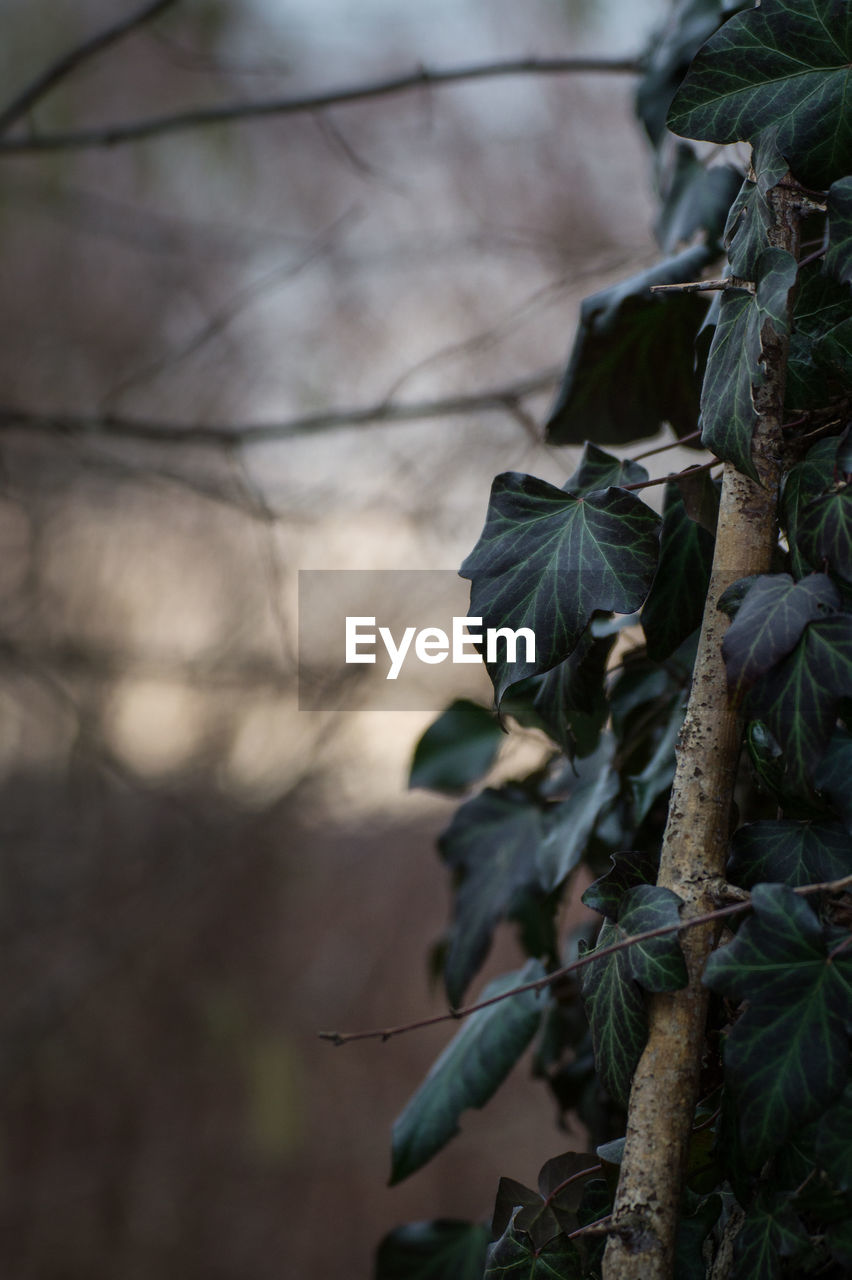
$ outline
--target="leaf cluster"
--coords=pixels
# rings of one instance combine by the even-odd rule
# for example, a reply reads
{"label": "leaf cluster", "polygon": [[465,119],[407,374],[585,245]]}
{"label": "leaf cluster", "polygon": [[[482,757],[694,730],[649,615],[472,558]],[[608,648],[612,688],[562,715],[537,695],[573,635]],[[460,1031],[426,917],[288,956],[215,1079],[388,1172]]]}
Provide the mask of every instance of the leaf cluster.
{"label": "leaf cluster", "polygon": [[[464,1022],[393,1126],[392,1182],[412,1175],[457,1133],[464,1109],[482,1106],[525,1052],[561,1108],[580,1116],[596,1154],[566,1153],[544,1164],[536,1191],[502,1177],[490,1226],[441,1220],[397,1229],[379,1247],[376,1278],[597,1277],[619,1161],[630,1082],[647,1036],[647,998],[687,984],[678,938],[679,899],[655,882],[681,723],[711,577],[718,485],[707,469],[667,480],[660,514],[647,499],[648,471],[621,449],[666,427],[756,480],[752,444],[770,352],[788,342],[785,461],[775,572],[744,579],[733,565],[717,566],[732,584],[718,604],[732,618],[723,647],[729,697],[746,727],[727,875],[751,906],[708,963],[703,979],[713,995],[679,1231],[676,1275],[700,1280],[732,1238],[731,1277],[845,1276],[852,1265],[852,1082],[852,903],[845,892],[796,893],[852,874],[852,122],[842,105],[852,76],[852,6],[837,0],[763,0],[760,5],[681,0],[669,27],[646,56],[636,112],[654,147],[661,263],[587,300],[547,430],[553,444],[584,444],[577,470],[562,487],[513,471],[495,479],[481,537],[459,570],[471,583],[471,611],[486,627],[533,628],[536,659],[516,664],[505,648],[489,666],[495,705],[454,704],[426,732],[415,752],[410,783],[466,797],[437,845],[453,891],[451,919],[438,955],[450,1006],[466,1000],[499,928],[514,927],[525,966],[484,988],[485,1005]],[[800,260],[773,243],[768,195],[782,182],[792,189],[818,247]],[[539,735],[544,763],[527,777],[485,786],[508,727]],[[707,160],[696,142],[750,144],[749,171]],[[709,306],[704,293],[651,288],[697,280],[710,269],[727,282]],[[595,939],[580,918],[580,902],[602,918]],[[547,978],[577,956],[585,960],[577,977]]]}

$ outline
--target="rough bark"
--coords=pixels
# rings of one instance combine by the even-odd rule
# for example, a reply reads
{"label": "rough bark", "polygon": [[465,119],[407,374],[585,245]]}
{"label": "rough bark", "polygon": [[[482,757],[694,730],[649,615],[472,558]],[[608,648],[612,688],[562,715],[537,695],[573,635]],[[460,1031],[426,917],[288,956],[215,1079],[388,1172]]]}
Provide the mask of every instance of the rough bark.
{"label": "rough bark", "polygon": [[[701,631],[691,692],[677,751],[677,764],[663,844],[658,882],[683,898],[684,919],[716,907],[729,842],[734,785],[743,727],[728,700],[721,644],[729,620],[716,606],[723,589],[740,577],[768,571],[777,539],[777,504],[784,452],[781,429],[788,339],[769,331],[764,336],[764,382],[755,398],[758,417],[752,452],[761,481],[758,485],[727,463],[724,475],[713,566]],[[690,928],[680,936],[690,981],[682,991],[650,997],[648,1041],[632,1083],[626,1142],[603,1269],[604,1280],[665,1280],[673,1275],[675,1237],[686,1155],[697,1097],[708,999],[700,978],[715,938],[712,926]],[[786,181],[769,193],[775,221],[770,240],[777,246],[797,254],[799,211],[794,190]]]}

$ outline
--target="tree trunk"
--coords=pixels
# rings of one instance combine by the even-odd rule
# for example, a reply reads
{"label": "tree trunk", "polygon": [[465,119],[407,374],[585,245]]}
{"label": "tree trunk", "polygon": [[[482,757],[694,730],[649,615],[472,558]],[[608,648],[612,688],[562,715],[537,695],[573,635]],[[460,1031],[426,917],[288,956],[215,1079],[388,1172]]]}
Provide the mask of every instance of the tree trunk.
{"label": "tree trunk", "polygon": [[[733,791],[742,736],[742,723],[729,703],[721,645],[729,619],[716,607],[724,588],[740,577],[769,571],[778,533],[777,504],[784,449],[781,433],[788,339],[767,331],[763,342],[765,380],[755,397],[758,417],[752,445],[760,485],[725,464],[713,566],[687,711],[677,750],[677,764],[662,851],[658,883],[682,897],[684,919],[716,907],[730,838]],[[625,1149],[603,1268],[604,1280],[665,1280],[673,1275],[675,1238],[687,1150],[697,1098],[708,998],[700,979],[714,942],[713,925],[692,928],[680,936],[690,981],[682,991],[649,997],[649,1037],[632,1084]],[[768,195],[773,215],[770,243],[797,255],[800,208],[788,178]]]}

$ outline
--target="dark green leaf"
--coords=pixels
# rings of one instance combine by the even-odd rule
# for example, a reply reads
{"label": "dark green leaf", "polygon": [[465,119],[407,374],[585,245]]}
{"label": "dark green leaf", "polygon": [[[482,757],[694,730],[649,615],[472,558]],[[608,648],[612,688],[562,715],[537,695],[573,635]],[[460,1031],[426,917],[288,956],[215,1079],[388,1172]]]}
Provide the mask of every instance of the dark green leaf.
{"label": "dark green leaf", "polygon": [[682,472],[675,482],[680,493],[685,511],[690,520],[715,538],[718,517],[720,494],[720,485],[714,481],[708,471],[697,470]]}
{"label": "dark green leaf", "polygon": [[512,715],[522,725],[540,728],[562,747],[568,756],[588,756],[597,748],[608,713],[604,682],[608,657],[617,637],[615,631],[600,638],[588,627],[573,653],[550,671],[511,687],[501,703],[502,715]]}
{"label": "dark green leaf", "polygon": [[820,1121],[817,1132],[816,1153],[821,1167],[827,1171],[835,1185],[842,1191],[852,1191],[852,1086],[848,1085],[839,1101],[827,1111]]}
{"label": "dark green leaf", "polygon": [[848,393],[848,338],[844,338],[850,315],[850,290],[822,271],[819,263],[815,262],[801,269],[794,300],[792,332],[789,351],[786,394],[786,411],[789,417],[808,410],[821,410],[837,401],[842,401]]}
{"label": "dark green leaf", "polygon": [[492,1244],[488,1250],[484,1280],[581,1280],[582,1270],[580,1256],[574,1245],[562,1235],[557,1236],[539,1249],[535,1248],[528,1234],[519,1227],[517,1213],[499,1240]]}
{"label": "dark green leaf", "polygon": [[829,1247],[833,1258],[848,1268],[852,1268],[852,1215],[845,1222],[835,1223],[828,1230],[826,1234]]}
{"label": "dark green leaf", "polygon": [[682,143],[678,145],[673,173],[664,193],[664,203],[655,227],[655,234],[664,252],[670,253],[692,240],[696,233],[703,231],[708,242],[715,243],[721,239],[729,209],[740,187],[741,175],[731,166],[725,165],[709,168],[699,160],[693,148]]}
{"label": "dark green leaf", "polygon": [[[639,942],[591,962],[582,971],[582,993],[592,1032],[597,1070],[603,1084],[617,1101],[626,1104],[632,1076],[645,1042],[647,1025],[644,1000],[640,986],[650,991],[671,991],[686,985],[686,971],[675,931],[670,934]],[[640,884],[628,890],[621,900],[618,923],[606,919],[599,934],[596,951],[648,930],[678,923],[679,898],[669,891],[652,885]]]}
{"label": "dark green leaf", "polygon": [[566,770],[564,776],[570,789],[568,797],[548,811],[549,827],[537,853],[538,874],[542,885],[548,891],[560,885],[580,860],[601,813],[619,792],[619,779],[611,764],[615,743],[611,735],[606,735],[594,755],[575,763],[570,772]]}
{"label": "dark green leaf", "polygon": [[827,490],[833,482],[837,451],[837,439],[827,438],[819,441],[812,446],[803,462],[797,464],[790,469],[785,478],[782,493],[781,518],[791,550],[793,572],[797,576],[802,576],[817,567],[808,563],[799,549],[799,526],[804,513],[812,501]]}
{"label": "dark green leaf", "polygon": [[681,1217],[677,1223],[675,1271],[678,1280],[706,1280],[706,1264],[702,1250],[703,1243],[717,1221],[722,1210],[722,1201],[719,1195],[711,1195],[701,1202],[691,1214]]}
{"label": "dark green leaf", "polygon": [[[675,931],[638,942],[625,949],[629,973],[644,989],[653,992],[673,991],[687,985],[687,973]],[[680,900],[672,891],[655,885],[639,884],[628,890],[620,904],[617,930],[618,940],[662,927],[678,925]]]}
{"label": "dark green leaf", "polygon": [[783,751],[789,776],[797,788],[811,780],[834,728],[839,700],[852,694],[852,614],[837,613],[808,624],[792,653],[757,682],[747,696],[746,706],[750,718],[763,719]]}
{"label": "dark green leaf", "polygon": [[755,681],[792,652],[809,622],[837,610],[841,603],[839,593],[829,577],[823,574],[812,574],[795,583],[787,573],[752,577],[748,591],[723,641],[722,649],[730,689],[738,699]]}
{"label": "dark green leaf", "polygon": [[640,774],[629,778],[634,804],[634,815],[637,826],[642,823],[649,813],[656,799],[667,791],[673,780],[676,763],[675,749],[685,713],[685,705],[682,695],[678,693],[672,701],[668,719],[663,732],[650,759]]}
{"label": "dark green leaf", "polygon": [[577,496],[608,488],[643,482],[649,478],[647,470],[638,463],[630,459],[619,459],[587,441],[584,446],[580,462],[577,469],[563,487],[565,492]]}
{"label": "dark green leaf", "polygon": [[736,1103],[744,1150],[754,1168],[763,1163],[798,1127],[820,1113],[844,1088],[848,1064],[848,1040],[845,1023],[852,996],[852,953],[839,953],[829,960],[829,947],[816,915],[789,887],[758,883],[751,892],[755,915],[744,922],[733,941],[713,953],[706,967],[704,983],[732,999],[749,1001],[725,1042],[724,1060],[726,1079]]}
{"label": "dark green leaf", "polygon": [[852,788],[849,783],[852,778],[852,733],[845,729],[837,727],[834,731],[822,761],[815,775],[815,785],[827,796],[845,824],[848,831],[852,832]]}
{"label": "dark green leaf", "polygon": [[718,0],[679,0],[673,7],[674,11],[662,31],[656,32],[643,60],[645,72],[637,90],[636,110],[653,144],[659,143],[666,131],[666,117],[673,97],[697,51],[718,27],[726,11],[743,5],[724,5]]}
{"label": "dark green leaf", "polygon": [[[589,964],[582,970],[581,984],[584,1003],[592,1032],[597,1073],[601,1083],[615,1100],[626,1106],[633,1074],[645,1044],[647,1033],[647,1019],[644,998],[641,989],[632,977],[626,948]],[[619,926],[605,919],[595,949],[602,949],[620,940]]]}
{"label": "dark green leaf", "polygon": [[783,179],[788,170],[787,162],[777,149],[777,129],[768,129],[758,140],[754,148],[752,165],[756,179],[747,178],[730,210],[724,233],[732,275],[741,279],[755,280],[759,256],[770,244],[768,232],[773,218],[767,197],[769,192]]}
{"label": "dark green leaf", "polygon": [[520,790],[489,788],[461,806],[438,842],[439,853],[455,877],[454,913],[444,971],[448,999],[453,1006],[459,1005],[469,984],[489,952],[495,924],[516,912],[528,894],[541,888],[538,861],[539,850],[548,828],[545,811]]}
{"label": "dark green leaf", "polygon": [[842,283],[852,283],[852,176],[846,176],[833,183],[828,193],[827,203],[828,225],[828,249],[824,263],[825,271]]}
{"label": "dark green leaf", "polygon": [[732,1280],[775,1280],[782,1275],[782,1259],[794,1255],[809,1246],[809,1237],[789,1205],[787,1197],[765,1193],[749,1209],[735,1242]]}
{"label": "dark green leaf", "polygon": [[657,564],[659,516],[633,494],[615,487],[576,498],[537,478],[509,472],[494,479],[485,529],[459,572],[472,581],[470,615],[482,618],[486,628],[531,628],[535,637],[535,661],[522,661],[523,641],[519,641],[518,662],[508,663],[504,657],[487,664],[499,702],[508,686],[529,676],[552,669],[575,649],[591,616],[597,610],[631,613],[644,602]]}
{"label": "dark green leaf", "polygon": [[713,35],[697,55],[669,110],[668,125],[676,134],[719,143],[754,141],[765,128],[777,126],[777,144],[797,178],[812,188],[823,189],[852,170],[852,120],[846,106],[850,96],[850,65],[852,61],[852,10],[844,0],[763,0],[761,6],[736,15]]}
{"label": "dark green leaf", "polygon": [[560,1224],[552,1207],[546,1204],[540,1194],[511,1178],[503,1177],[499,1181],[492,1221],[491,1234],[494,1239],[503,1236],[510,1224],[514,1221],[516,1232],[524,1232],[529,1236],[531,1245],[535,1248],[540,1248],[560,1232]]}
{"label": "dark green leaf", "polygon": [[451,794],[461,792],[489,771],[498,753],[503,733],[493,713],[481,706],[466,699],[460,699],[453,702],[424,733],[416,745],[409,780],[409,787],[421,787]]}
{"label": "dark green leaf", "polygon": [[694,343],[707,307],[698,295],[675,293],[652,295],[651,285],[697,280],[714,255],[712,249],[698,245],[584,301],[581,308],[579,328],[563,382],[547,424],[548,439],[555,444],[579,444],[589,439],[619,444],[656,434],[662,422],[670,422],[678,436],[691,433],[696,427],[700,381],[696,373]]}
{"label": "dark green leaf", "polygon": [[459,1221],[439,1220],[412,1223],[396,1228],[383,1238],[377,1252],[374,1280],[482,1280],[489,1237],[487,1229],[482,1225]]}
{"label": "dark green leaf", "polygon": [[581,900],[588,908],[617,921],[622,901],[629,890],[641,884],[652,884],[656,882],[659,860],[659,851],[646,850],[641,852],[620,852],[611,856],[612,867],[585,890]]}
{"label": "dark green leaf", "polygon": [[847,582],[852,582],[852,486],[842,481],[829,492],[812,500],[800,515],[797,531],[797,548],[807,561],[818,566],[826,565]]}
{"label": "dark green leaf", "polygon": [[646,639],[648,656],[654,661],[661,661],[670,656],[701,622],[713,556],[714,538],[689,518],[677,486],[669,483],[666,487],[658,568],[651,589],[642,611],[642,624]]}
{"label": "dark green leaf", "polygon": [[[481,1108],[495,1092],[531,1041],[541,1020],[544,1001],[534,990],[499,1001],[469,1016],[438,1059],[393,1125],[391,1186],[398,1183],[424,1165],[459,1131],[459,1116],[470,1107]],[[482,993],[481,999],[489,999],[513,988],[543,978],[544,970],[537,961],[530,961],[523,970],[505,975],[488,985]]]}
{"label": "dark green leaf", "polygon": [[793,887],[839,879],[852,871],[852,837],[838,824],[784,819],[758,821],[741,827],[734,835],[728,873],[733,882],[747,889],[762,881],[783,882]]}
{"label": "dark green leaf", "polygon": [[781,249],[771,248],[763,251],[757,263],[757,285],[755,294],[743,289],[730,289],[724,293],[708,360],[701,396],[702,443],[719,457],[731,462],[743,473],[758,478],[751,455],[752,435],[757,418],[753,393],[765,379],[761,358],[763,351],[762,335],[767,324],[777,333],[783,333],[788,326],[788,294],[796,279],[796,262],[792,255]]}

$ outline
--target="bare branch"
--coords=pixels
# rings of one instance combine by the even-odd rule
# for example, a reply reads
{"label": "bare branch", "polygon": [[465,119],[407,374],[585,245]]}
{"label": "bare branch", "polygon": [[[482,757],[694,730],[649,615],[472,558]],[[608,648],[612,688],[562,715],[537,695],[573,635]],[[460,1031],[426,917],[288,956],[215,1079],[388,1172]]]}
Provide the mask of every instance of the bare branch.
{"label": "bare branch", "polygon": [[723,292],[738,289],[744,289],[754,292],[755,286],[752,282],[732,277],[682,283],[664,284],[650,286],[650,293],[669,293],[673,292],[690,293],[709,291],[718,291]]}
{"label": "bare branch", "polygon": [[703,464],[694,464],[679,472],[669,474],[653,479],[627,484],[620,487],[626,490],[633,491],[647,488],[680,480],[708,470],[722,463],[722,459],[715,458]]}
{"label": "bare branch", "polygon": [[[396,1036],[443,1022],[459,1020],[509,998],[531,991],[540,991],[555,984],[586,965],[644,941],[715,922],[732,915],[739,914],[751,908],[751,899],[680,920],[674,924],[661,926],[629,936],[607,946],[590,950],[576,960],[548,974],[543,978],[515,987],[475,1004],[408,1023],[386,1028],[349,1033],[331,1032],[318,1032],[319,1038],[330,1041],[338,1046],[358,1040],[373,1039],[387,1040]],[[839,892],[852,884],[852,874],[837,880],[796,887],[793,892],[805,896],[819,892]]]}
{"label": "bare branch", "polygon": [[0,113],[0,133],[4,133],[27,113],[41,99],[85,62],[148,22],[159,16],[175,4],[177,0],[150,0],[141,9],[84,41],[76,47],[60,57],[48,67],[10,102]]}
{"label": "bare branch", "polygon": [[196,108],[119,124],[113,124],[72,131],[0,140],[0,153],[11,154],[106,147],[136,142],[155,136],[251,119],[294,115],[395,94],[419,88],[430,88],[458,82],[525,74],[555,75],[572,73],[637,74],[642,68],[638,58],[573,57],[551,58],[530,57],[463,65],[455,68],[433,69],[424,66],[387,79],[341,89],[295,97],[230,103]]}
{"label": "bare branch", "polygon": [[170,444],[195,444],[210,447],[247,446],[327,431],[340,427],[421,421],[434,418],[488,411],[503,411],[516,414],[518,401],[553,388],[561,376],[561,367],[547,369],[509,384],[479,392],[407,403],[386,400],[361,409],[335,409],[276,422],[239,425],[176,423],[109,414],[97,415],[39,412],[0,406],[0,432],[21,429],[41,435],[87,439],[120,439]]}

